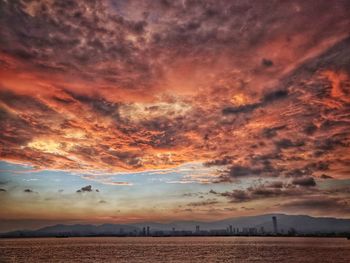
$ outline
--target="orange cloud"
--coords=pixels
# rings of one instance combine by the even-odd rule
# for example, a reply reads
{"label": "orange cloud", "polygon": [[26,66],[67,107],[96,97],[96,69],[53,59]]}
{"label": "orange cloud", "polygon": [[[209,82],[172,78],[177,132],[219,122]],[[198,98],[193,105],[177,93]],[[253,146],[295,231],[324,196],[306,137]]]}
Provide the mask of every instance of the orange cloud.
{"label": "orange cloud", "polygon": [[[276,12],[270,13],[270,6],[264,4],[243,6],[238,3],[217,3],[218,15],[208,16],[207,7],[199,3],[183,12],[183,6],[175,3],[167,8],[158,3],[140,4],[143,14],[155,12],[163,13],[155,23],[150,15],[142,15],[135,11],[131,3],[124,6],[125,10],[132,10],[126,18],[105,3],[77,3],[67,9],[67,5],[42,1],[35,4],[28,3],[14,9],[15,3],[4,3],[6,14],[2,28],[2,52],[0,58],[3,67],[0,72],[1,145],[0,152],[2,160],[31,164],[40,169],[49,169],[121,171],[136,171],[171,168],[190,162],[201,162],[217,166],[222,173],[220,180],[230,180],[243,171],[269,176],[289,176],[294,173],[306,173],[317,176],[325,171],[335,177],[347,177],[348,155],[348,71],[345,59],[347,52],[349,20],[346,15],[346,7],[336,8],[325,0],[319,7],[300,1],[274,5]],[[22,31],[23,22],[17,18],[21,15],[27,18],[31,34]],[[45,24],[44,28],[37,28],[35,23]],[[237,15],[235,10],[243,10],[244,15]],[[317,18],[317,26],[309,22]],[[222,11],[230,9],[231,15]],[[98,10],[91,14],[90,9]]]}

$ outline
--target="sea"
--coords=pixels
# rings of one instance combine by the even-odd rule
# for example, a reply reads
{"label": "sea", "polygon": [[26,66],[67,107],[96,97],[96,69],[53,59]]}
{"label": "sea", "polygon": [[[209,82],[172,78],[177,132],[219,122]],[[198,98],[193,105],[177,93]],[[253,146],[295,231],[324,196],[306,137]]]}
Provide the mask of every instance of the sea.
{"label": "sea", "polygon": [[273,237],[89,237],[87,238],[34,238],[12,239],[0,239],[0,262],[26,262],[30,263],[51,262],[140,262],[144,263],[155,262],[189,262],[193,263],[218,262],[286,262],[290,263],[297,262],[319,263],[324,262],[335,263],[339,262],[350,263],[350,240],[343,238]]}

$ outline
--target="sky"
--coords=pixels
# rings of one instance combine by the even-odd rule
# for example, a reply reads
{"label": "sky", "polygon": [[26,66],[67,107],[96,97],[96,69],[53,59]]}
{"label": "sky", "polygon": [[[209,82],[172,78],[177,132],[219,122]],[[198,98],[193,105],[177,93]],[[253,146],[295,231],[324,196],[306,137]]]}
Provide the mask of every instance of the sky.
{"label": "sky", "polygon": [[1,231],[18,228],[31,228],[55,222],[122,222],[190,220],[211,220],[276,212],[350,218],[350,2],[345,0],[227,1],[164,0],[146,1],[95,0],[77,1],[42,0],[0,0],[0,213]]}

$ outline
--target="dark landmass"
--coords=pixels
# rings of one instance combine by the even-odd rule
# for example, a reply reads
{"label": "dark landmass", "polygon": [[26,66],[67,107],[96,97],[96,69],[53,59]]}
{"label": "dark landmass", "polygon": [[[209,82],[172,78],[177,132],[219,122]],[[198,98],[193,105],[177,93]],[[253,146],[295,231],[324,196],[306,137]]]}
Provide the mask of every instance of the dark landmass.
{"label": "dark landmass", "polygon": [[[0,234],[0,237],[12,238],[25,237],[72,237],[107,236],[208,236],[306,236],[329,237],[350,237],[350,219],[326,218],[319,218],[303,215],[267,214],[268,215],[251,216],[247,217],[231,218],[223,220],[210,222],[188,221],[177,221],[169,223],[161,223],[149,222],[129,224],[105,224],[99,225],[85,224],[65,225],[61,224],[42,228],[37,230],[22,230],[5,233]],[[276,224],[273,223],[273,217],[276,217]]]}

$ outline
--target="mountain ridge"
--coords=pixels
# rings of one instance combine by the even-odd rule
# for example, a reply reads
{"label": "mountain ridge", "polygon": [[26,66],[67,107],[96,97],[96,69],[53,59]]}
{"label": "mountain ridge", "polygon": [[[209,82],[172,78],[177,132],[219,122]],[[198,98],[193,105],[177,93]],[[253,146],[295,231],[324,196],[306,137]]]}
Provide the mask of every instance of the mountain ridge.
{"label": "mountain ridge", "polygon": [[114,224],[110,223],[98,224],[59,224],[40,228],[36,230],[18,230],[0,234],[1,237],[53,236],[65,235],[70,236],[86,236],[109,235],[126,235],[128,234],[137,235],[142,232],[144,228],[150,227],[151,234],[158,231],[170,232],[174,230],[179,231],[195,231],[197,225],[201,231],[220,230],[226,229],[230,226],[241,229],[248,228],[264,229],[267,232],[274,232],[273,227],[272,218],[274,215],[277,219],[277,225],[281,233],[285,233],[291,229],[295,230],[299,233],[305,234],[320,233],[335,233],[350,232],[350,219],[337,218],[331,217],[314,217],[306,215],[290,215],[277,213],[275,214],[266,214],[254,216],[235,217],[213,221],[203,221],[187,220],[173,221],[168,223],[150,222],[146,222],[126,224]]}

